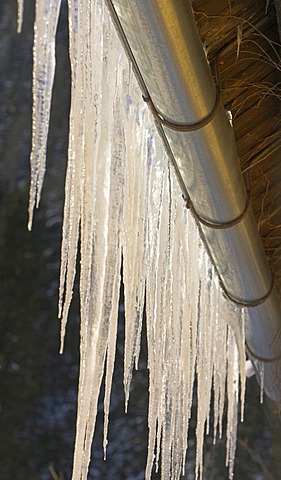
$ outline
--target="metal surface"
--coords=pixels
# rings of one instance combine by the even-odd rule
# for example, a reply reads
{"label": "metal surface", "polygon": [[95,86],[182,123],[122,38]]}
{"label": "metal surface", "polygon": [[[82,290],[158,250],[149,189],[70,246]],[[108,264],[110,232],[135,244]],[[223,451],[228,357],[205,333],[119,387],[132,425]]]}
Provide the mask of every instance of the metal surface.
{"label": "metal surface", "polygon": [[[159,113],[168,120],[178,124],[188,124],[197,122],[207,116],[215,105],[216,89],[197,30],[192,10],[188,0],[115,0],[109,3],[117,15],[119,26],[126,38],[125,42],[126,46],[137,65],[140,83],[149,94]],[[180,182],[187,191],[195,209],[200,216],[210,222],[223,223],[236,219],[243,211],[247,202],[247,198],[243,180],[240,172],[234,135],[223,106],[221,105],[212,121],[202,129],[189,133],[176,132],[165,127],[159,127],[164,133],[172,152]],[[218,230],[201,226],[207,247],[227,292],[233,298],[243,302],[255,301],[267,295],[271,287],[272,279],[251,209],[239,224],[231,228]],[[280,355],[279,331],[281,326],[281,309],[274,289],[266,302],[258,307],[249,307],[246,323],[246,340],[253,356],[271,360]],[[281,401],[281,392],[274,388],[273,380],[277,367],[277,363],[268,361],[265,367],[264,382],[265,388],[269,395],[276,400]]]}

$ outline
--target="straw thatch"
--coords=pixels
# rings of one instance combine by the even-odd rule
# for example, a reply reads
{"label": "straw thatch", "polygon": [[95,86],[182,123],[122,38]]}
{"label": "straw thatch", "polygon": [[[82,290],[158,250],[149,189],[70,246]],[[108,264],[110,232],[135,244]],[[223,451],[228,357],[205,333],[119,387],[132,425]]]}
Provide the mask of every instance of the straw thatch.
{"label": "straw thatch", "polygon": [[252,197],[252,207],[270,266],[274,274],[277,287],[281,295],[281,131],[280,127],[281,119],[281,73],[280,50],[278,25],[281,26],[281,0],[275,0],[275,4],[267,0],[195,0],[193,4],[198,27],[210,61],[220,55],[219,63],[224,105],[232,114],[234,131],[242,170],[246,183],[250,186]]}
{"label": "straw thatch", "polygon": [[277,19],[278,28],[279,32],[279,38],[281,42],[281,0],[276,0],[274,1],[276,13]]}

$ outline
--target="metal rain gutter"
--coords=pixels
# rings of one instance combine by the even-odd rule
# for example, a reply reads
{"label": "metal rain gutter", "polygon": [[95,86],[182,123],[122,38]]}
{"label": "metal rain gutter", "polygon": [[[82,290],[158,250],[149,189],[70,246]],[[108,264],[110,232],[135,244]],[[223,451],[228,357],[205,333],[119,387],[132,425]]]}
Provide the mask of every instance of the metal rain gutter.
{"label": "metal rain gutter", "polygon": [[154,110],[160,114],[157,124],[167,148],[171,151],[178,178],[184,194],[188,194],[208,249],[228,297],[241,306],[247,307],[245,331],[248,353],[258,373],[263,369],[264,390],[273,400],[281,402],[281,392],[277,380],[281,356],[280,338],[281,308],[251,208],[247,208],[249,201],[240,170],[233,130],[220,99],[202,46],[189,0],[106,0],[124,46],[131,58],[144,95]]}

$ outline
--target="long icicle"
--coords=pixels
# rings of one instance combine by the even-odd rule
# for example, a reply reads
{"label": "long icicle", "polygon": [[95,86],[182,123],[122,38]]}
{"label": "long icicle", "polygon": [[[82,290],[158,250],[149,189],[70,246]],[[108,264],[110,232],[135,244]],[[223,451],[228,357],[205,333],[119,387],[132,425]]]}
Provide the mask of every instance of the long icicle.
{"label": "long icicle", "polygon": [[[32,227],[34,207],[39,205],[45,171],[47,142],[50,116],[51,101],[55,70],[55,39],[60,8],[61,4],[61,0],[36,0],[36,7],[34,33],[33,62],[33,93],[32,136],[32,147],[30,159],[31,171],[31,180],[29,204],[29,215],[28,228],[30,231]],[[23,4],[19,4],[19,8],[23,8]]]}
{"label": "long icicle", "polygon": [[23,18],[24,6],[24,0],[17,0],[17,33],[21,33],[22,29]]}

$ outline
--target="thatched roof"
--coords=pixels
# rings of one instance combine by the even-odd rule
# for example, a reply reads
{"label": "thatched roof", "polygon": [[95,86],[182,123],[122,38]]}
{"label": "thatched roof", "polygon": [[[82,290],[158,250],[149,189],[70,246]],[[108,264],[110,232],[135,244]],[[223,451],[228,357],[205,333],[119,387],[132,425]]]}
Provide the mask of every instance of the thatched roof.
{"label": "thatched roof", "polygon": [[220,55],[219,65],[222,85],[223,101],[227,109],[231,111],[235,135],[242,172],[245,172],[245,182],[249,182],[252,198],[252,206],[267,257],[276,280],[277,287],[281,294],[281,132],[280,128],[281,118],[281,81],[280,72],[281,68],[278,23],[281,27],[281,1],[276,0],[274,5],[271,1],[259,0],[195,0],[193,5],[199,30],[210,60]]}
{"label": "thatched roof", "polygon": [[279,38],[281,42],[281,0],[274,0],[275,9],[276,13],[278,27],[279,33]]}

